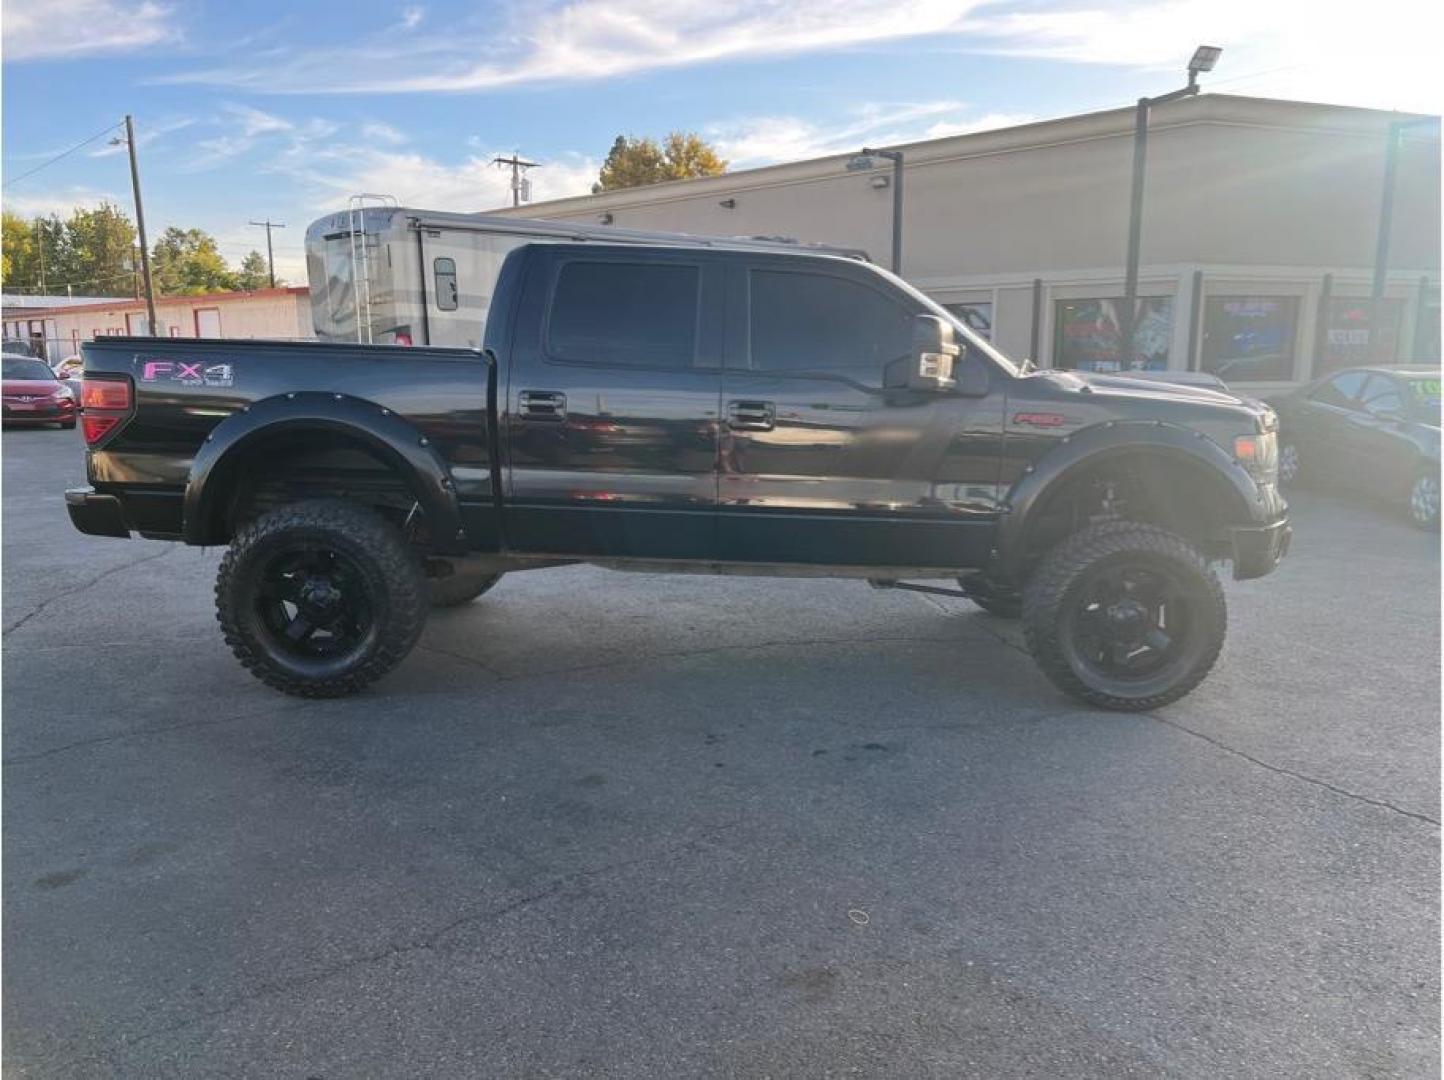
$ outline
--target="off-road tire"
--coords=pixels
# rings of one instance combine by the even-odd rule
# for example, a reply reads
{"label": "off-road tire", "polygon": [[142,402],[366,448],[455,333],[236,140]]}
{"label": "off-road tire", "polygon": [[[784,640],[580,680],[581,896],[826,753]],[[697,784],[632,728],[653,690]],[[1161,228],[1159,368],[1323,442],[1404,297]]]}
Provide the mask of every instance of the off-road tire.
{"label": "off-road tire", "polygon": [[1280,487],[1295,488],[1302,486],[1305,478],[1305,464],[1297,443],[1291,440],[1283,440],[1279,447],[1279,467],[1278,478]]}
{"label": "off-road tire", "polygon": [[433,607],[444,608],[458,607],[474,600],[486,593],[500,581],[502,574],[474,574],[454,573],[448,576],[428,579],[430,602]]}
{"label": "off-road tire", "polygon": [[[1145,711],[1162,707],[1187,695],[1204,679],[1218,658],[1226,633],[1226,603],[1221,585],[1201,554],[1183,538],[1157,526],[1121,521],[1093,525],[1063,540],[1045,556],[1025,585],[1023,596],[1023,629],[1028,646],[1045,675],[1064,693],[1092,705],[1115,711]],[[1181,654],[1151,678],[1136,681],[1106,676],[1069,656],[1077,651],[1065,638],[1077,619],[1069,616],[1069,605],[1077,603],[1087,575],[1104,563],[1165,568],[1187,585],[1190,623],[1189,639]]]}
{"label": "off-road tire", "polygon": [[[245,525],[234,537],[218,571],[215,590],[217,614],[227,644],[243,666],[264,683],[287,694],[315,698],[341,697],[357,692],[396,666],[414,647],[424,627],[429,608],[427,586],[421,565],[398,529],[368,507],[339,500],[309,500],[281,507]],[[371,605],[370,629],[354,651],[326,662],[302,661],[287,655],[273,643],[258,612],[260,581],[268,561],[298,542],[319,543],[344,554],[359,571]]]}

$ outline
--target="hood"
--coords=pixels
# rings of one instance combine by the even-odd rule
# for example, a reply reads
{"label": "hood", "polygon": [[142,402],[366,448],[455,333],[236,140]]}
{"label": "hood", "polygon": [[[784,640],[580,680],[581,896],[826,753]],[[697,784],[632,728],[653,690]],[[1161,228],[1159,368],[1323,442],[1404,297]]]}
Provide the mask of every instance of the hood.
{"label": "hood", "polygon": [[1165,381],[1161,378],[1132,378],[1122,375],[1069,371],[1051,369],[1040,374],[1050,377],[1061,387],[1082,392],[1106,393],[1111,396],[1122,396],[1232,406],[1259,409],[1263,407],[1261,402],[1225,390]]}
{"label": "hood", "polygon": [[60,389],[62,384],[53,380],[14,380],[8,379],[3,381],[3,387],[0,391],[5,395],[21,395],[48,396]]}

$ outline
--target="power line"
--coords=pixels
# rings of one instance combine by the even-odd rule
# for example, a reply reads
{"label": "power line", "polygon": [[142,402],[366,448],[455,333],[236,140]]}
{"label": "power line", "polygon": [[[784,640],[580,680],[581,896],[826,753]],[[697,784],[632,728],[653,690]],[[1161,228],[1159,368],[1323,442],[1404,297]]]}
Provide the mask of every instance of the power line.
{"label": "power line", "polygon": [[18,176],[11,178],[3,183],[3,187],[7,188],[31,176],[120,127],[121,123],[114,123],[32,169]]}

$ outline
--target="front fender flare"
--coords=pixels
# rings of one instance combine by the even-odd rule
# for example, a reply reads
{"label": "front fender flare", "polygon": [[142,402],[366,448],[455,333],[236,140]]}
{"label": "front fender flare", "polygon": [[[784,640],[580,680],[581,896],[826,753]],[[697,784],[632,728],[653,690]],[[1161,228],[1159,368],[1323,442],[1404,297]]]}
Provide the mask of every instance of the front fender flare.
{"label": "front fender flare", "polygon": [[412,490],[428,520],[437,550],[459,552],[467,549],[459,503],[446,462],[421,432],[393,411],[356,397],[322,392],[294,392],[263,399],[232,414],[212,429],[193,461],[183,500],[183,526],[185,542],[197,545],[217,544],[226,540],[216,512],[233,473],[249,449],[276,435],[306,431],[331,432],[359,441],[397,471]]}
{"label": "front fender flare", "polygon": [[1219,523],[1223,527],[1266,523],[1269,509],[1259,486],[1233,456],[1200,431],[1161,421],[1107,421],[1067,435],[1026,468],[1005,499],[992,557],[999,576],[1017,580],[1024,569],[1027,555],[1027,536],[1049,494],[1071,478],[1112,458],[1143,451],[1177,460],[1211,475],[1230,506],[1229,521]]}

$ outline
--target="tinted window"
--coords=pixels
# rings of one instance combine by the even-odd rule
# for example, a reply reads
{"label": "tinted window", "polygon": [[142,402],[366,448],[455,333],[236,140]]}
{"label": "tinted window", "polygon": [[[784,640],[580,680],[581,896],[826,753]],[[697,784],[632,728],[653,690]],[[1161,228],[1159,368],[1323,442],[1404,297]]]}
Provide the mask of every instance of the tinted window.
{"label": "tinted window", "polygon": [[1205,303],[1202,348],[1202,368],[1230,382],[1244,381],[1287,380],[1293,377],[1295,334],[1297,322],[1298,299],[1290,297],[1243,296],[1208,297]]}
{"label": "tinted window", "polygon": [[687,368],[695,361],[698,313],[699,273],[697,266],[573,261],[563,265],[555,288],[548,330],[548,352],[552,358],[569,361]]}
{"label": "tinted window", "polygon": [[457,310],[459,301],[459,292],[455,260],[449,258],[435,258],[434,263],[434,274],[436,301],[439,309],[445,311]]}
{"label": "tinted window", "polygon": [[755,370],[839,375],[869,385],[880,386],[887,363],[911,353],[913,315],[898,303],[870,287],[838,277],[809,273],[757,270],[750,273],[750,339],[752,366]]}
{"label": "tinted window", "polygon": [[1349,371],[1334,377],[1322,385],[1310,395],[1314,401],[1342,408],[1357,408],[1356,398],[1365,380],[1366,372]]}
{"label": "tinted window", "polygon": [[1399,387],[1395,380],[1380,375],[1370,375],[1360,399],[1361,403],[1366,411],[1375,416],[1380,417],[1396,418],[1405,415],[1405,403]]}

